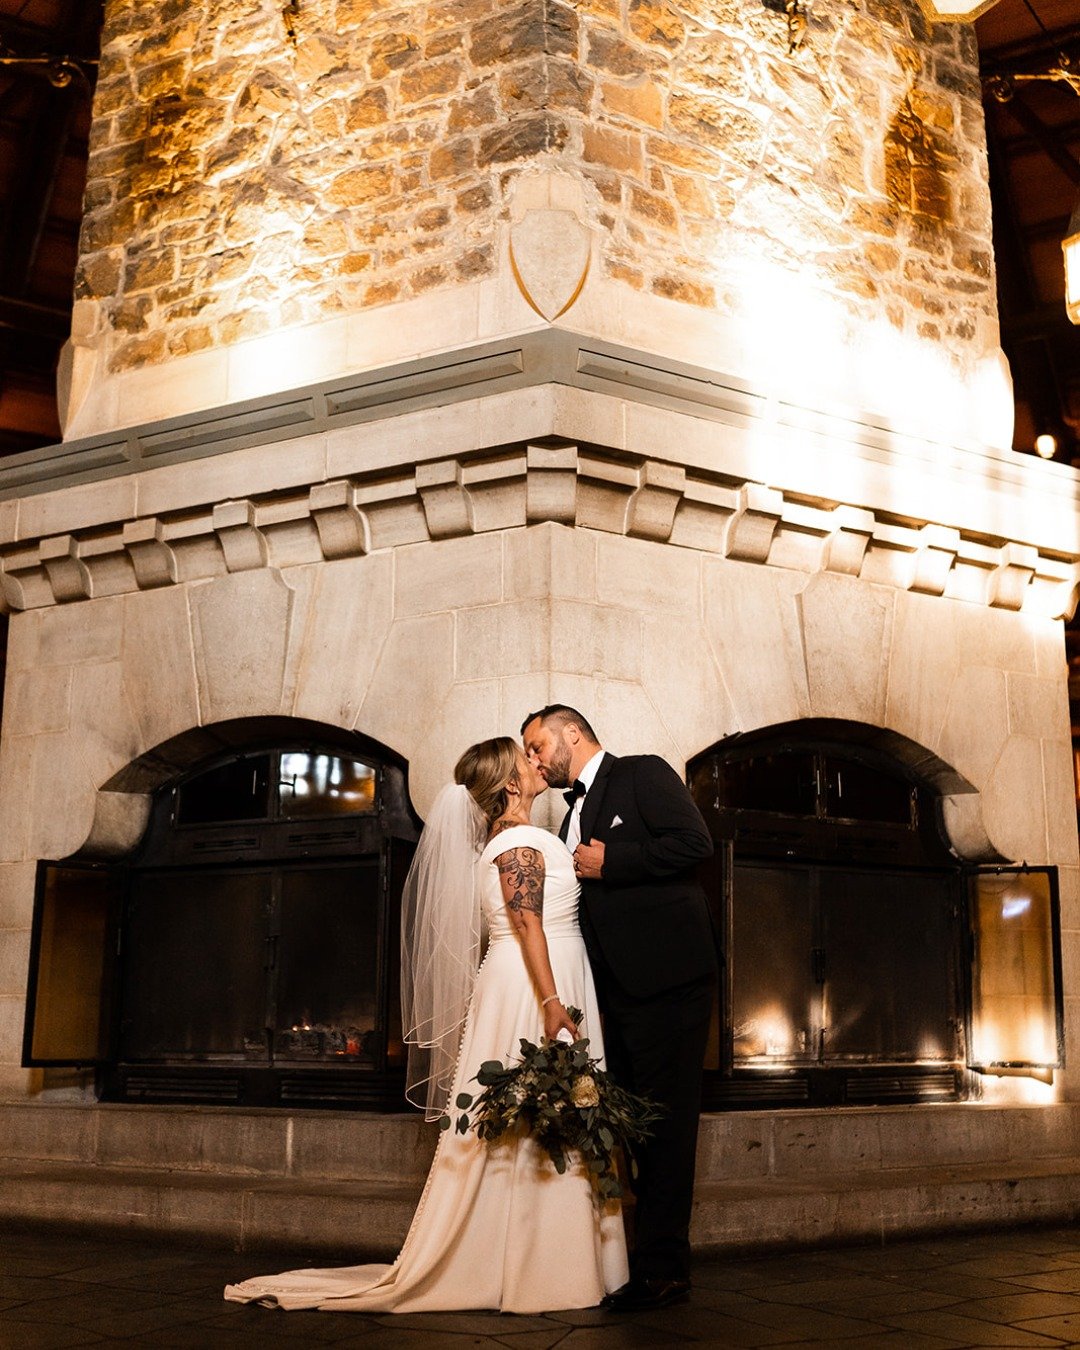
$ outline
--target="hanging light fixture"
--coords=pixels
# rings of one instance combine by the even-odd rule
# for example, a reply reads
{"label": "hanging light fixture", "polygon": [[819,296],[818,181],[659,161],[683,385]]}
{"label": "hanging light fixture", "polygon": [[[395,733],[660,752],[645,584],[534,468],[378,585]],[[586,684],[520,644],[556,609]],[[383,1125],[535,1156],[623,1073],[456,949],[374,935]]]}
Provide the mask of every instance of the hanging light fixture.
{"label": "hanging light fixture", "polygon": [[996,4],[999,0],[918,0],[926,18],[932,23],[953,22],[973,22]]}
{"label": "hanging light fixture", "polygon": [[1080,203],[1078,203],[1072,215],[1066,237],[1061,244],[1064,255],[1066,302],[1067,312],[1072,323],[1080,325]]}

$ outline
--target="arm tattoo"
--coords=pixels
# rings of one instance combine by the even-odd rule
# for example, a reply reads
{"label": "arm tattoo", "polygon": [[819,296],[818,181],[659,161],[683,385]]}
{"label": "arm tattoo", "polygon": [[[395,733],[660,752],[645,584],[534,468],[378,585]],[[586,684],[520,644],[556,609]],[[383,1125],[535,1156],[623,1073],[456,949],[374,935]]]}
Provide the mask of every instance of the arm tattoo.
{"label": "arm tattoo", "polygon": [[543,856],[539,850],[528,847],[520,847],[501,855],[497,861],[507,906],[512,913],[531,912],[542,917],[545,871]]}

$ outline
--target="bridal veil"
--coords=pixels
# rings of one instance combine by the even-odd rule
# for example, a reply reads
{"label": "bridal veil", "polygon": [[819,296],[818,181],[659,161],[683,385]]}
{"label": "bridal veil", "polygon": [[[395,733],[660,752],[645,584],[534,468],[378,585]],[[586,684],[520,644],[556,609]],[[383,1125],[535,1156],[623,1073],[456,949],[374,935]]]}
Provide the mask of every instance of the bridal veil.
{"label": "bridal veil", "polygon": [[442,789],[433,804],[405,884],[402,901],[402,969],[401,988],[404,1037],[408,1047],[406,1097],[423,1110],[428,1121],[442,1116],[453,1080],[462,1031],[479,964],[481,936],[478,860],[486,841],[487,829],[483,814],[466,788],[455,783]]}

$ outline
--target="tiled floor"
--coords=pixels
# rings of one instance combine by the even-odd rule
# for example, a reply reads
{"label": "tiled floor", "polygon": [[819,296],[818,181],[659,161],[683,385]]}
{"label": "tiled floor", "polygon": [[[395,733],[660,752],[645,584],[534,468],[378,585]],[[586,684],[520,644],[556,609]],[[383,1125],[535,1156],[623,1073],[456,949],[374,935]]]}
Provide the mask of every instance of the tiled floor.
{"label": "tiled floor", "polygon": [[1080,1345],[1080,1230],[1053,1228],[942,1238],[748,1259],[701,1260],[691,1302],[656,1314],[618,1317],[593,1310],[526,1317],[492,1314],[368,1315],[268,1310],[224,1303],[223,1284],[288,1265],[280,1256],[65,1235],[35,1230],[0,1234],[0,1346],[5,1350],[46,1350],[121,1342],[136,1346],[189,1347],[193,1350],[324,1346],[433,1350],[467,1350],[471,1347],[517,1347],[521,1350],[615,1350],[695,1344],[722,1347],[840,1347],[844,1350],[931,1350],[948,1347],[1039,1347]]}

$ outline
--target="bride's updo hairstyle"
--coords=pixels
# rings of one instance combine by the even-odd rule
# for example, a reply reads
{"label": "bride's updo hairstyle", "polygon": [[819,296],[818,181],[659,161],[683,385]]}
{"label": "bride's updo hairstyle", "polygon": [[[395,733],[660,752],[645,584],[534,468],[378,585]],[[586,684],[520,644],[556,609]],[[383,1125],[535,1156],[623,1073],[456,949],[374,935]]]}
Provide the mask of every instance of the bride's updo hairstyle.
{"label": "bride's updo hairstyle", "polygon": [[465,787],[481,809],[489,825],[501,816],[507,808],[509,800],[505,785],[517,779],[520,748],[511,737],[497,737],[471,746],[464,752],[455,766],[454,775],[455,782]]}

